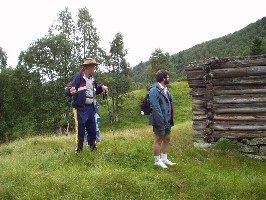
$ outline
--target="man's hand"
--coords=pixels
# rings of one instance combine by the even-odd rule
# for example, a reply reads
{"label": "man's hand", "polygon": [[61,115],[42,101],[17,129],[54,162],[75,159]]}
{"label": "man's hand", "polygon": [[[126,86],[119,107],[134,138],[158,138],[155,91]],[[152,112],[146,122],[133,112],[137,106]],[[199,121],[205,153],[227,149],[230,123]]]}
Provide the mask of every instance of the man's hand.
{"label": "man's hand", "polygon": [[70,92],[72,95],[76,93],[77,92],[75,88],[76,87],[72,87],[71,89],[70,87]]}
{"label": "man's hand", "polygon": [[102,85],[102,91],[106,94],[108,94],[108,87],[104,85]]}

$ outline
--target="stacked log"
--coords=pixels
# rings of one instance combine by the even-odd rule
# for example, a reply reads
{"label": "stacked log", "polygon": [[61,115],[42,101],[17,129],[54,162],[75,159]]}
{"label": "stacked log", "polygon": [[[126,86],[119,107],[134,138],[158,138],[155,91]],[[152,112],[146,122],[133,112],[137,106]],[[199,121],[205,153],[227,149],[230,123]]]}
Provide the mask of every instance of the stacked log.
{"label": "stacked log", "polygon": [[207,141],[212,141],[221,138],[233,138],[237,139],[242,138],[257,138],[266,137],[266,55],[241,57],[225,58],[213,58],[200,62],[191,63],[185,67],[187,75],[189,87],[191,88],[190,94],[192,97],[192,116],[194,133],[194,137],[203,138]]}

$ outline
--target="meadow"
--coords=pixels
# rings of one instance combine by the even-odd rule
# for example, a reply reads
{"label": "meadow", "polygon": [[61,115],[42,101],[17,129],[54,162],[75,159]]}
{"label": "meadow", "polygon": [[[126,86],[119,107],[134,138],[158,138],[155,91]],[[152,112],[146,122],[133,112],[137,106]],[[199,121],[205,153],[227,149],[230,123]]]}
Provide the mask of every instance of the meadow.
{"label": "meadow", "polygon": [[128,108],[119,124],[110,125],[108,119],[108,110],[104,104],[101,108],[102,120],[100,124],[102,139],[96,152],[90,152],[86,145],[84,151],[79,154],[74,154],[75,142],[75,133],[70,136],[58,135],[37,136],[20,139],[0,146],[0,199],[6,200],[21,199],[29,200],[42,199],[142,199],[203,199],[226,199],[230,200],[247,199],[261,200],[266,198],[266,182],[265,161],[255,160],[239,153],[236,146],[229,141],[221,141],[206,149],[197,148],[193,144],[193,134],[191,116],[191,102],[187,82],[178,82],[172,84],[170,89],[175,98],[175,125],[172,131],[172,139],[169,154],[171,160],[178,164],[165,169],[154,166],[152,151],[153,134],[151,126],[147,125],[147,116],[139,116],[139,101],[147,92],[143,90],[133,92],[133,97],[128,99]]}

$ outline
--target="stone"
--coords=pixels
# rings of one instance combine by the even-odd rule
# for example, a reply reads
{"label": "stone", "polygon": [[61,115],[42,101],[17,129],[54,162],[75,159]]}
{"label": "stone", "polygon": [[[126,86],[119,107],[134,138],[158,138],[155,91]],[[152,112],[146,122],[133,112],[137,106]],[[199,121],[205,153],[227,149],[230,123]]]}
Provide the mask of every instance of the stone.
{"label": "stone", "polygon": [[266,156],[266,146],[260,146],[259,149],[259,154],[262,156]]}
{"label": "stone", "polygon": [[247,153],[256,153],[254,154],[258,153],[259,149],[257,146],[250,146],[242,144],[239,144],[240,152]]}
{"label": "stone", "polygon": [[253,139],[248,141],[247,144],[254,146],[253,145],[255,146],[258,145],[266,145],[266,138],[255,138]]}

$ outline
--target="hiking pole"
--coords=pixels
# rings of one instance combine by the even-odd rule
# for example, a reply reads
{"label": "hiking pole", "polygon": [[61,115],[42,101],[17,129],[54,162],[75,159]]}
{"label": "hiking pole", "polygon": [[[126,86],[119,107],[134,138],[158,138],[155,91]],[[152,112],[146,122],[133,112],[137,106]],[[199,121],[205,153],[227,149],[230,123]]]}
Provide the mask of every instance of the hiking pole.
{"label": "hiking pole", "polygon": [[[66,131],[67,133],[67,137],[70,137],[69,127],[70,125],[70,117],[72,112],[73,100],[74,102],[73,98],[74,97],[72,97],[70,105],[70,109],[67,119],[67,127]],[[64,149],[64,154],[66,154],[67,144],[67,139],[65,140]]]}
{"label": "hiking pole", "polygon": [[79,142],[78,137],[78,113],[76,108],[74,108],[72,109],[73,113],[74,116],[73,116],[75,123],[75,129],[76,137],[76,141],[75,146],[76,144],[76,149],[78,149],[78,140]]}
{"label": "hiking pole", "polygon": [[115,140],[114,133],[113,125],[112,120],[112,113],[111,113],[108,101],[107,93],[105,93],[107,92],[103,93],[103,99],[107,100],[106,101],[107,107],[109,114],[109,119],[112,133],[113,133],[114,140]]}

